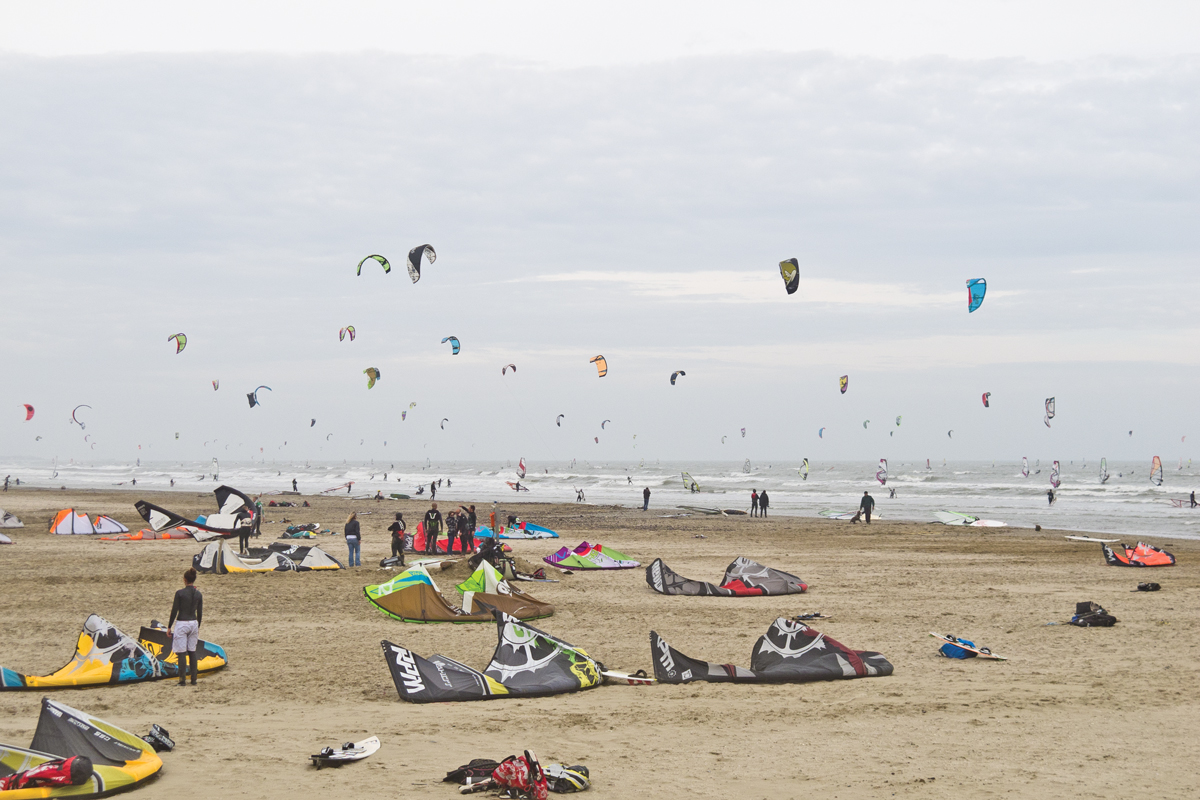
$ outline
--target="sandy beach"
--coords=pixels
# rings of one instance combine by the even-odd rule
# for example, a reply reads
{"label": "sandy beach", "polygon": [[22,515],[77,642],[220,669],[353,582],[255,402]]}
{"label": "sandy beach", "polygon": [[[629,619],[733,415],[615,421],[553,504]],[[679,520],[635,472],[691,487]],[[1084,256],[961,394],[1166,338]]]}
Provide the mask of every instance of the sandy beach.
{"label": "sandy beach", "polygon": [[[159,779],[137,795],[279,798],[458,795],[442,774],[474,757],[501,758],[529,747],[546,762],[583,763],[591,769],[596,797],[1067,797],[1194,796],[1200,642],[1200,542],[1156,540],[1180,559],[1176,567],[1146,571],[1108,567],[1097,544],[1071,543],[1054,531],[975,529],[880,521],[870,527],[810,518],[663,518],[675,509],[638,510],[586,505],[508,505],[507,511],[560,531],[562,540],[512,542],[515,555],[532,561],[585,539],[614,547],[646,565],[657,556],[685,576],[714,582],[739,554],[803,577],[810,593],[782,598],[693,598],[660,596],[646,587],[644,569],[563,576],[560,583],[528,585],[531,594],[555,604],[557,613],[535,625],[586,650],[613,670],[652,669],[647,633],[655,629],[682,653],[712,661],[748,665],[751,646],[775,618],[818,610],[833,617],[815,627],[852,648],[881,651],[896,667],[890,677],[801,685],[606,686],[578,694],[546,698],[416,706],[399,701],[379,647],[382,639],[484,668],[496,641],[492,625],[411,625],[387,618],[366,602],[361,589],[395,574],[375,566],[390,551],[385,528],[397,509],[414,525],[428,503],[308,497],[312,508],[268,509],[259,546],[277,537],[284,520],[319,523],[339,531],[350,509],[358,510],[364,529],[363,568],[332,573],[200,576],[206,607],[201,636],[226,648],[231,665],[182,690],[170,682],[54,692],[54,697],[140,734],[157,722],[178,741]],[[137,498],[195,514],[212,511],[212,494],[15,490],[0,496],[0,504],[27,523],[0,552],[0,665],[42,675],[65,663],[85,616],[96,612],[127,632],[169,615],[172,594],[200,544],[189,540],[113,544],[46,533],[46,520],[61,507],[108,514],[135,530],[144,526],[131,504]],[[0,694],[0,741],[26,744],[33,734],[41,691]],[[321,747],[373,735],[383,740],[378,754],[343,769],[315,771],[306,758]],[[969,638],[1011,659],[1004,663],[941,659],[930,630]],[[1121,620],[1112,629],[1080,629],[1064,624],[1082,600],[1095,600]],[[316,542],[344,561],[344,539],[321,535]],[[1160,593],[1132,593],[1138,581],[1161,582]]]}

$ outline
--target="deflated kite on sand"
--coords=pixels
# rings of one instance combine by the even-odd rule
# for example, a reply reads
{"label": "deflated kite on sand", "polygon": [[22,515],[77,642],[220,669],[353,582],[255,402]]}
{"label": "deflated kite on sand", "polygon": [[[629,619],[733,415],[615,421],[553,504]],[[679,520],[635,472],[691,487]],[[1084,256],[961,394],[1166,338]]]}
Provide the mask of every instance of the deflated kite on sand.
{"label": "deflated kite on sand", "polygon": [[1139,567],[1153,567],[1172,566],[1177,562],[1174,555],[1166,551],[1139,541],[1133,548],[1123,544],[1116,547],[1110,547],[1106,544],[1102,544],[1104,555],[1107,563],[1112,566]]}
{"label": "deflated kite on sand", "polygon": [[669,595],[707,596],[751,596],[796,594],[805,592],[808,586],[797,576],[758,564],[743,557],[738,557],[727,568],[721,586],[686,578],[674,572],[660,559],[656,559],[646,570],[647,584],[656,592]]}
{"label": "deflated kite on sand", "polygon": [[640,563],[611,548],[606,548],[600,544],[592,545],[585,541],[572,550],[562,546],[556,553],[543,559],[546,563],[563,569],[580,570],[612,570],[637,568]]}
{"label": "deflated kite on sand", "polygon": [[387,615],[404,622],[428,623],[451,622],[489,622],[494,619],[492,609],[496,609],[518,620],[536,619],[551,616],[555,607],[512,587],[495,567],[483,560],[471,577],[456,587],[463,596],[463,608],[454,608],[444,598],[430,575],[425,562],[415,564],[386,583],[364,587],[364,593],[370,602]]}
{"label": "deflated kite on sand", "polygon": [[193,558],[193,566],[198,572],[216,574],[276,572],[301,572],[319,570],[337,570],[343,568],[343,564],[317,546],[305,546],[281,542],[274,542],[264,549],[253,549],[245,557],[233,551],[228,542],[224,539],[210,543]]}

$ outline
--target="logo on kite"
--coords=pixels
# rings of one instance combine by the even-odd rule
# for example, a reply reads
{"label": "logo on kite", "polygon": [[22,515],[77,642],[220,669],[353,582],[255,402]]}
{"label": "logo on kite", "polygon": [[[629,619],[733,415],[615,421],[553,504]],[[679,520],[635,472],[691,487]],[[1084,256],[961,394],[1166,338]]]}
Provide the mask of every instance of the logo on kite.
{"label": "logo on kite", "polygon": [[676,385],[677,377],[682,376],[686,376],[686,371],[680,370],[672,373],[670,380],[671,385]]}
{"label": "logo on kite", "polygon": [[25,420],[30,421],[34,417],[35,411],[34,407],[29,404],[23,404],[26,411],[26,416]]}
{"label": "logo on kite", "polygon": [[1050,397],[1045,400],[1045,412],[1044,423],[1048,428],[1051,427],[1050,422],[1055,416],[1055,397]]}
{"label": "logo on kite", "polygon": [[984,392],[982,395],[982,403],[985,408],[990,407],[990,401],[989,403],[991,392]]}
{"label": "logo on kite", "polygon": [[257,392],[262,389],[265,389],[271,391],[270,387],[264,386],[259,386],[252,392],[247,394],[247,398],[249,403],[249,407],[252,408],[261,403],[257,398]]}
{"label": "logo on kite", "polygon": [[368,260],[374,260],[382,266],[385,273],[390,273],[391,267],[390,263],[383,255],[373,254],[362,259],[358,264],[357,271],[357,275],[361,277],[361,270],[364,263]]}
{"label": "logo on kite", "polygon": [[219,379],[214,379],[213,381],[212,379],[212,385],[215,392],[219,389]]}
{"label": "logo on kite", "polygon": [[316,420],[315,418],[311,418],[310,427],[310,428],[315,426]]}
{"label": "logo on kite", "polygon": [[968,294],[968,309],[969,313],[973,312],[980,307],[984,299],[986,292],[986,279],[979,278],[967,280]]}
{"label": "logo on kite", "polygon": [[506,374],[507,370],[511,368],[514,373],[518,370],[515,365],[510,363],[502,368],[502,375]]}
{"label": "logo on kite", "polygon": [[381,377],[379,369],[375,367],[370,367],[363,370],[363,374],[368,375],[368,389],[372,388]]}
{"label": "logo on kite", "polygon": [[186,346],[187,342],[187,336],[183,333],[178,333],[168,337],[168,341],[175,340],[177,349],[176,352],[178,354],[182,352]]}
{"label": "logo on kite", "polygon": [[596,365],[598,372],[598,377],[602,378],[606,376],[607,372],[607,365],[605,357],[602,355],[597,355],[589,360],[589,363],[593,363]]}
{"label": "logo on kite", "polygon": [[565,416],[564,414],[560,414],[556,419],[556,426],[561,427],[561,423]]}
{"label": "logo on kite", "polygon": [[601,422],[602,431],[604,429],[607,423],[608,422],[612,420],[607,419]]}
{"label": "logo on kite", "polygon": [[442,339],[441,343],[450,342],[452,347],[452,355],[458,355],[460,351],[460,342],[458,338],[454,336],[449,336]]}
{"label": "logo on kite", "polygon": [[444,418],[441,420],[440,427],[443,431],[444,429],[444,425],[448,420],[448,418]]}
{"label": "logo on kite", "polygon": [[840,393],[845,394],[847,390],[848,386],[848,375],[844,375],[839,378]]}
{"label": "logo on kite", "polygon": [[85,423],[78,419],[77,414],[78,410],[82,408],[87,408],[91,409],[91,405],[85,405],[81,404],[73,409],[71,417],[73,422],[79,425],[82,431],[86,429]]}
{"label": "logo on kite", "polygon": [[344,341],[345,337],[348,335],[351,341],[354,341],[356,334],[355,326],[349,325],[339,330],[339,341]]}
{"label": "logo on kite", "polygon": [[779,267],[785,286],[788,295],[792,295],[797,291],[799,278],[798,261],[795,257],[784,261],[779,262]]}
{"label": "logo on kite", "polygon": [[430,265],[436,261],[436,254],[433,247],[427,243],[410,249],[408,256],[408,272],[413,283],[418,282],[421,276],[421,259],[423,255]]}

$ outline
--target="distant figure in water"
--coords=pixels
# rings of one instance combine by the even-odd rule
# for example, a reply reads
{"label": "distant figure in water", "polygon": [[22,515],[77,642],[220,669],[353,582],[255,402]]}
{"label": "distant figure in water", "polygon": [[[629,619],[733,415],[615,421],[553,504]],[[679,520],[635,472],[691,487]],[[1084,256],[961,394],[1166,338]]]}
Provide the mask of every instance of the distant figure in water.
{"label": "distant figure in water", "polygon": [[171,479],[170,480],[170,485],[172,488],[175,484],[175,482],[173,478]]}
{"label": "distant figure in water", "polygon": [[1055,493],[1053,489],[1047,490],[1048,505],[1053,505],[1056,499]]}
{"label": "distant figure in water", "polygon": [[632,485],[632,480],[631,476],[627,476],[627,481],[629,485]]}
{"label": "distant figure in water", "polygon": [[133,480],[132,478],[131,484],[134,486],[136,486],[137,480],[136,482],[136,478],[134,478]]}
{"label": "distant figure in water", "polygon": [[451,479],[447,478],[446,480],[446,484],[447,488],[449,488],[453,485]]}
{"label": "distant figure in water", "polygon": [[436,498],[436,490],[437,486],[436,482],[431,482],[430,487],[431,496],[431,500]]}
{"label": "distant figure in water", "polygon": [[894,499],[896,495],[896,491],[895,488],[889,488],[889,490],[890,494],[889,499]]}
{"label": "distant figure in water", "polygon": [[585,502],[585,498],[584,493],[582,489],[576,489],[576,502]]}
{"label": "distant figure in water", "polygon": [[1195,493],[1193,490],[1190,495],[1190,507],[1194,508],[1197,507],[1197,503]]}
{"label": "distant figure in water", "polygon": [[424,491],[424,486],[418,486],[415,493],[418,495],[423,495]]}

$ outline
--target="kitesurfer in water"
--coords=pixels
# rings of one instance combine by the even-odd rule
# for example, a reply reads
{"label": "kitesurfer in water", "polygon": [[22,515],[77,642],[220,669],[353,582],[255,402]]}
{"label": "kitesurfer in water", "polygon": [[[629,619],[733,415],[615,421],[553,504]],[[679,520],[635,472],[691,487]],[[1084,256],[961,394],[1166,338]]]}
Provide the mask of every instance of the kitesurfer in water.
{"label": "kitesurfer in water", "polygon": [[175,481],[172,477],[172,479],[170,479],[170,485],[172,488],[175,484]]}
{"label": "kitesurfer in water", "polygon": [[202,593],[193,586],[197,574],[195,568],[188,568],[184,573],[184,587],[175,593],[168,625],[168,635],[172,636],[172,649],[177,657],[179,672],[179,686],[187,685],[185,679],[188,673],[190,660],[190,678],[192,686],[197,684],[198,664],[196,652],[198,644],[198,630],[202,620],[203,602]]}
{"label": "kitesurfer in water", "polygon": [[425,550],[426,554],[436,554],[436,542],[441,531],[443,519],[442,514],[438,511],[436,502],[432,502],[430,510],[424,515],[424,529],[426,540],[426,546]]}
{"label": "kitesurfer in water", "polygon": [[758,499],[759,511],[760,517],[766,518],[770,501],[766,490],[764,489],[759,495]]}
{"label": "kitesurfer in water", "polygon": [[395,521],[389,526],[388,530],[391,534],[391,552],[393,557],[398,557],[400,565],[405,566],[404,548],[406,525],[401,511],[395,514]]}
{"label": "kitesurfer in water", "polygon": [[344,533],[348,549],[348,567],[361,566],[361,538],[360,523],[358,522],[356,512],[351,512],[345,524]]}
{"label": "kitesurfer in water", "polygon": [[643,491],[643,511],[647,511],[651,495],[651,490],[646,486]]}
{"label": "kitesurfer in water", "polygon": [[1056,496],[1053,488],[1047,491],[1048,505],[1053,505],[1056,499]]}
{"label": "kitesurfer in water", "polygon": [[896,491],[895,488],[889,488],[890,496],[889,494],[889,499],[894,499],[896,495]]}
{"label": "kitesurfer in water", "polygon": [[758,516],[759,504],[759,496],[756,489],[752,489],[751,500],[751,517],[755,517]]}

